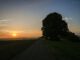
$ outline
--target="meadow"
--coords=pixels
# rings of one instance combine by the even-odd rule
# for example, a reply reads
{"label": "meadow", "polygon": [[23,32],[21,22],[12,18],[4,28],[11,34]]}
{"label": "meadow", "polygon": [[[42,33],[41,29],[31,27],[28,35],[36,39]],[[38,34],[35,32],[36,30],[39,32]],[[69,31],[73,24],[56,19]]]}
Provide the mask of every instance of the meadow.
{"label": "meadow", "polygon": [[80,42],[76,42],[66,41],[57,41],[51,42],[53,41],[48,41],[47,44],[51,52],[56,59],[57,60],[80,60]]}
{"label": "meadow", "polygon": [[36,40],[32,39],[25,39],[17,40],[11,39],[13,40],[7,39],[9,40],[0,40],[0,60],[9,60],[13,58],[15,56],[19,54],[25,50],[26,49],[30,47]]}
{"label": "meadow", "polygon": [[[44,47],[44,45],[48,46],[49,50],[53,56],[56,60],[80,60],[80,42],[76,42],[66,41],[57,41],[43,40],[45,42],[43,45]],[[41,40],[43,39],[22,39],[20,40],[8,40],[4,41],[6,40],[1,40],[0,43],[0,60],[10,60],[14,58],[14,57],[22,52],[26,51],[25,50],[33,45],[34,45],[34,44],[37,40]]]}

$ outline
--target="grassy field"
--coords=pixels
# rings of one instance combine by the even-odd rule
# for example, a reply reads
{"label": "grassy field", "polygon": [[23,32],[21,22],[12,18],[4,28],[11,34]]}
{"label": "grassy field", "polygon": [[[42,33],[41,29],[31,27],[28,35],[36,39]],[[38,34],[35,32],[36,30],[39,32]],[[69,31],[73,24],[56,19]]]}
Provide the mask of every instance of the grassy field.
{"label": "grassy field", "polygon": [[57,60],[80,60],[80,42],[76,42],[64,41],[47,41],[47,44],[53,55],[56,59]]}
{"label": "grassy field", "polygon": [[5,41],[1,40],[0,41],[0,60],[9,60],[13,58],[15,56],[19,54],[32,45],[36,40],[29,40],[23,39],[21,40],[5,40],[7,41],[3,40]]}
{"label": "grassy field", "polygon": [[[51,54],[54,55],[52,56],[56,58],[56,60],[80,60],[80,42],[76,42],[64,41],[53,41],[45,40],[45,42],[46,42],[49,49],[50,52],[51,50]],[[15,56],[19,54],[24,51],[24,50],[28,48],[33,44],[35,43],[36,39],[30,39],[32,40],[29,39],[25,40],[27,39],[24,39],[20,40],[14,40],[2,41],[4,40],[0,41],[0,60],[9,60],[13,58]]]}

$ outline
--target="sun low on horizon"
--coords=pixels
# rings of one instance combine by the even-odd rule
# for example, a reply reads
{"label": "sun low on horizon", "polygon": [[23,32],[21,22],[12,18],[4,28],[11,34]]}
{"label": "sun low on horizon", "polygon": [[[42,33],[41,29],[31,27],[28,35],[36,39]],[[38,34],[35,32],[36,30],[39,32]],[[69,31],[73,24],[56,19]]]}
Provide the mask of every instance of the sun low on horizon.
{"label": "sun low on horizon", "polygon": [[33,32],[35,31],[31,32],[26,32],[14,31],[11,31],[7,32],[0,34],[0,38],[36,38],[41,36],[42,34],[42,33],[38,31],[37,33],[37,31]]}
{"label": "sun low on horizon", "polygon": [[17,32],[12,31],[14,32],[11,33],[12,37],[17,37],[18,36]]}

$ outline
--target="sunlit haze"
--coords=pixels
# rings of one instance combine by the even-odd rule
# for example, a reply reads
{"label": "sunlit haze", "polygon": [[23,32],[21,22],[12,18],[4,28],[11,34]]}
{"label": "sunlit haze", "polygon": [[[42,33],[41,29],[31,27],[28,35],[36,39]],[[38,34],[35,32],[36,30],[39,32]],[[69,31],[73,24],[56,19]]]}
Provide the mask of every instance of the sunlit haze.
{"label": "sunlit haze", "polygon": [[63,16],[63,20],[64,18],[69,25],[69,28],[71,31],[77,33],[75,32],[80,32],[80,16],[79,18],[80,14],[80,0],[0,0],[0,38],[17,38],[15,37],[22,38],[20,37],[24,38],[23,37],[27,38],[38,37],[42,36],[41,28],[42,26],[42,21],[46,16],[48,14],[52,12],[57,12],[62,14]]}

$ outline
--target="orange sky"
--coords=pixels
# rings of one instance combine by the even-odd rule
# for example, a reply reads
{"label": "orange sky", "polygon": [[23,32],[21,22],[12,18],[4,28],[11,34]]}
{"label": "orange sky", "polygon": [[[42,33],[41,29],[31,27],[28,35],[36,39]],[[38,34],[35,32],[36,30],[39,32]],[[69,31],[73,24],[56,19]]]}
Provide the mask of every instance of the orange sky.
{"label": "orange sky", "polygon": [[12,32],[8,32],[3,34],[0,34],[0,38],[33,38],[40,37],[42,35],[41,31],[36,31],[24,33],[25,32],[19,32],[15,31],[15,33],[13,30]]}
{"label": "orange sky", "polygon": [[[41,33],[42,21],[46,16],[47,15],[50,13],[54,12],[58,12],[58,13],[62,14],[63,18],[66,18],[63,20],[67,21],[68,25],[69,25],[70,31],[74,32],[77,33],[75,32],[80,32],[80,0],[61,0],[63,1],[59,0],[39,0],[41,1],[35,0],[35,2],[32,1],[34,0],[15,0],[11,1],[11,0],[8,1],[4,0],[0,0],[0,37],[3,38],[9,38],[24,37],[28,38],[31,37],[38,37],[42,35]],[[12,32],[14,32],[15,30],[16,34]]]}

